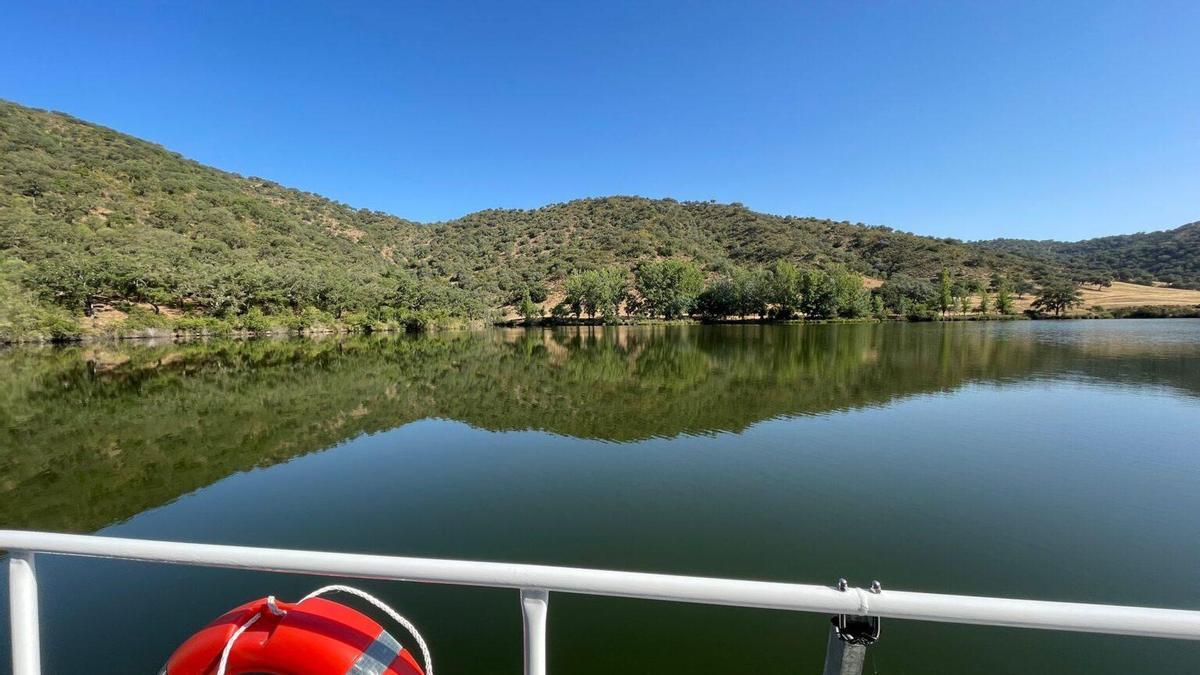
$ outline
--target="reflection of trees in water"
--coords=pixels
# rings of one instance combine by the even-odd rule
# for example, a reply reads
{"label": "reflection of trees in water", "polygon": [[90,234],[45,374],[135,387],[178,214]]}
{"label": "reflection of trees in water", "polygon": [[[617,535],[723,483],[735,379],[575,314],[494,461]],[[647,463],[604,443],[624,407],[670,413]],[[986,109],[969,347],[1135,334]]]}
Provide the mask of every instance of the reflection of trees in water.
{"label": "reflection of trees in water", "polygon": [[[619,328],[587,329],[583,332],[531,332],[523,337],[524,352],[535,356],[504,373],[513,382],[536,382],[561,394],[556,406],[536,406],[512,413],[507,420],[488,420],[505,428],[540,428],[571,435],[626,440],[658,435],[741,429],[764,418],[826,411],[885,402],[895,397],[957,386],[967,379],[1028,371],[1032,350],[1018,342],[992,340],[983,331],[915,331],[875,325],[678,327],[651,330]],[[489,402],[473,399],[443,401],[445,416],[472,421]],[[565,349],[571,358],[543,361],[535,357],[543,347],[548,354]]]}
{"label": "reflection of trees in water", "polygon": [[0,526],[88,530],[135,514],[236,472],[325,448],[360,434],[390,429],[427,416],[455,419],[489,430],[538,429],[567,435],[622,441],[658,436],[740,430],[762,419],[882,404],[898,397],[952,389],[970,381],[1008,381],[1061,372],[1106,381],[1174,386],[1194,394],[1200,392],[1194,345],[1104,345],[1091,353],[1087,344],[1038,342],[1029,331],[960,325],[694,326],[610,327],[313,340],[220,341],[172,345],[129,344],[48,349],[12,349],[0,353],[0,463]]}

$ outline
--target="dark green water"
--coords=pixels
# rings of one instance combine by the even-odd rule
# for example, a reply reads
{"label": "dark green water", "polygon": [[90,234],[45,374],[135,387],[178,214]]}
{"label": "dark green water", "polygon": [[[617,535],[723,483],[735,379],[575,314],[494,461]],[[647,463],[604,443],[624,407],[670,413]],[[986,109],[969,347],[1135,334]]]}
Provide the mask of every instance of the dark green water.
{"label": "dark green water", "polygon": [[[1200,320],[970,324],[704,327],[499,331],[411,337],[0,350],[0,528],[36,528],[177,540],[555,564],[815,583],[883,581],[885,588],[1200,608]],[[323,581],[292,576],[40,557],[46,673],[153,673],[178,642],[224,609],[269,592],[293,600]],[[550,599],[550,664],[555,673],[819,673],[828,619],[816,615],[558,595]],[[885,620],[883,640],[872,650],[867,673],[1086,673],[1191,672],[1200,667],[1200,644]],[[518,673],[521,666],[520,615],[515,591],[355,582],[394,603],[424,630],[441,673]],[[9,659],[5,624],[0,659]]]}

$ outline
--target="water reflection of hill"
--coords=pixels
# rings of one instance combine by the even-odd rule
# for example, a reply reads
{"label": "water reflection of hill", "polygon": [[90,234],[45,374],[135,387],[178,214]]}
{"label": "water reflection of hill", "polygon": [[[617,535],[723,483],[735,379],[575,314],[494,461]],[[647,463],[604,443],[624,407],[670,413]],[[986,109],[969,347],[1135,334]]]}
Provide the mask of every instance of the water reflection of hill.
{"label": "water reflection of hill", "polygon": [[1200,394],[1200,376],[1194,366],[1195,344],[1137,346],[1114,338],[1094,345],[1036,339],[1030,332],[983,326],[846,325],[834,326],[664,327],[458,333],[416,337],[196,343],[181,345],[124,345],[0,351],[0,467],[0,526],[91,530],[161,504],[230,474],[326,448],[360,434],[386,430],[427,416],[453,419],[491,430],[538,429],[560,434],[617,441],[740,430],[763,419],[883,404],[898,397],[952,389],[973,381],[1011,381],[1058,373],[1129,384],[1165,385]]}

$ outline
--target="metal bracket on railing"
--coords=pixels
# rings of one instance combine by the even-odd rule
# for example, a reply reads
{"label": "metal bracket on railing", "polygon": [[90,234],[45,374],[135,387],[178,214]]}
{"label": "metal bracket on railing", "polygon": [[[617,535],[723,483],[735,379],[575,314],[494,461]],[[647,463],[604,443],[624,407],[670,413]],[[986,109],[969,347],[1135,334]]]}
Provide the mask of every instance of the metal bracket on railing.
{"label": "metal bracket on railing", "polygon": [[[878,640],[881,632],[881,619],[876,616],[851,616],[844,614],[839,614],[832,619],[835,632],[840,639],[848,644],[869,646]],[[876,580],[871,583],[870,592],[874,594],[879,594],[883,591],[880,582]],[[842,592],[846,592],[848,588],[847,581],[843,578],[838,580],[837,589]]]}
{"label": "metal bracket on railing", "polygon": [[[823,675],[861,675],[865,661],[866,648],[877,641],[880,635],[881,626],[880,617],[839,614],[831,618],[832,627],[829,636]],[[835,587],[839,592],[847,592],[849,588],[846,579],[840,577]],[[882,592],[881,584],[874,580],[870,588],[871,593],[878,594]]]}
{"label": "metal bracket on railing", "polygon": [[871,616],[856,616],[838,615],[832,619],[833,628],[838,638],[844,642],[853,645],[869,646],[878,640],[880,633],[880,618]]}

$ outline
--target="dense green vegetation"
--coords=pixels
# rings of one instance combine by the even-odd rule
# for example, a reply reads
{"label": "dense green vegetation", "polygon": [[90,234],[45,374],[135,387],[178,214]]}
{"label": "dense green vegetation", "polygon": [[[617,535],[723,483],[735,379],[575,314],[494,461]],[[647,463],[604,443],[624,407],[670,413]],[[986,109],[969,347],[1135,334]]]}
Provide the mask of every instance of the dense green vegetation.
{"label": "dense green vegetation", "polygon": [[599,270],[590,270],[570,275],[564,285],[564,299],[552,309],[554,316],[560,318],[572,315],[579,318],[586,314],[589,318],[602,317],[607,320],[613,320],[618,316],[621,306],[633,300],[623,270],[612,268]]}
{"label": "dense green vegetation", "polygon": [[[640,264],[634,271],[632,284],[623,269],[613,267],[575,273],[566,278],[564,299],[550,312],[555,318],[600,318],[613,323],[622,314],[673,319],[689,316],[709,321],[758,319],[789,320],[803,316],[808,319],[846,319],[903,317],[917,320],[934,318],[933,310],[971,312],[986,316],[994,310],[990,292],[996,292],[995,311],[1002,315],[1012,314],[1011,280],[996,275],[992,288],[975,278],[954,279],[946,267],[939,274],[938,285],[899,275],[868,291],[862,276],[838,264],[828,269],[802,269],[783,259],[768,267],[733,265],[706,282],[701,268],[693,262],[673,258]],[[521,303],[521,314],[527,322],[541,315],[530,301],[526,290]],[[1058,283],[1046,282],[1045,288],[1059,288]],[[979,305],[971,306],[973,296],[979,296]]]}
{"label": "dense green vegetation", "polygon": [[[707,282],[734,275],[738,268],[754,268],[785,260],[803,270],[844,270],[881,280],[901,276],[929,280],[945,265],[959,278],[985,278],[997,271],[1008,276],[1031,278],[1034,265],[1020,256],[990,252],[952,240],[921,237],[885,228],[844,222],[756,213],[741,205],[622,197],[609,197],[568,202],[531,210],[492,210],[429,226],[428,239],[411,242],[418,275],[446,278],[482,297],[501,298],[516,307],[527,289],[535,297],[562,286],[572,274],[594,270],[623,269],[632,289],[634,272],[645,264],[669,260],[693,263]],[[637,313],[665,317],[668,313],[657,301],[640,307]],[[680,308],[671,308],[672,317],[688,313]]]}
{"label": "dense green vegetation", "polygon": [[1180,288],[1200,289],[1200,222],[1194,222],[1172,230],[1105,237],[1076,242],[1000,239],[976,243],[986,248],[1036,259],[1055,267],[1065,267],[1073,278],[1080,282],[1095,283],[1113,279],[1142,284],[1158,281]]}
{"label": "dense green vegetation", "polygon": [[89,317],[101,302],[124,309],[139,303],[156,315],[165,306],[196,316],[235,320],[229,327],[251,330],[279,323],[290,325],[339,320],[358,312],[357,322],[422,321],[447,316],[480,316],[485,306],[478,299],[446,283],[421,279],[391,258],[399,230],[415,230],[419,226],[381,213],[355,209],[258,179],[241,177],[199,165],[151,144],[71,118],[0,102],[0,284],[28,290],[15,300],[6,292],[0,315],[0,325],[9,337],[26,332],[59,335],[63,311]]}
{"label": "dense green vegetation", "polygon": [[1200,307],[1174,306],[1152,306],[1143,306],[1115,308],[1107,312],[1114,318],[1200,318]]}
{"label": "dense green vegetation", "polygon": [[[998,291],[998,277],[1019,294],[1080,274],[1072,256],[1047,257],[1041,243],[978,246],[853,223],[756,213],[740,205],[622,197],[586,199],[530,210],[485,210],[453,221],[424,225],[206,167],[152,144],[66,116],[0,102],[0,339],[65,338],[81,334],[145,334],[401,329],[519,314],[528,319],[569,316],[613,320],[620,313],[666,318],[902,316],[921,319],[964,306],[968,289]],[[1135,236],[1139,259],[1153,257],[1159,240],[1170,239],[1173,255],[1150,273],[1186,284],[1199,259],[1194,228]],[[883,288],[868,296],[861,287],[864,276],[884,281]],[[1111,238],[1069,246],[1107,247]]]}

